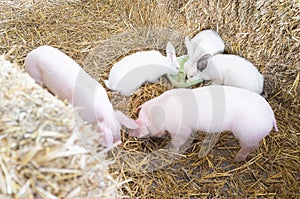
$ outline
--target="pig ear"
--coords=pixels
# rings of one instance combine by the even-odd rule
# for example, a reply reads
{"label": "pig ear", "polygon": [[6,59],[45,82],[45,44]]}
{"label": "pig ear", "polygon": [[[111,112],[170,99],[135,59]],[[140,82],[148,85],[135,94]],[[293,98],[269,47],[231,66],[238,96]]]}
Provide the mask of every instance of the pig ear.
{"label": "pig ear", "polygon": [[136,109],[137,113],[139,113],[142,107],[142,105],[141,105]]}
{"label": "pig ear", "polygon": [[150,111],[150,118],[152,119],[150,129],[152,130],[150,130],[153,135],[155,135],[163,131],[164,127],[165,127],[166,119],[166,115],[164,110],[162,106],[156,105],[155,107],[154,105]]}
{"label": "pig ear", "polygon": [[139,128],[144,127],[149,127],[151,124],[151,122],[148,116],[145,112],[145,110],[142,110],[142,105],[137,108],[137,112],[139,113],[139,116],[137,120],[135,121],[136,123],[139,127]]}
{"label": "pig ear", "polygon": [[132,119],[128,117],[123,113],[121,111],[117,110],[116,112],[115,110],[115,116],[119,123],[130,129],[137,129],[139,127],[136,122]]}
{"label": "pig ear", "polygon": [[201,72],[205,69],[206,69],[208,63],[208,59],[210,56],[211,55],[207,54],[203,56],[197,61],[197,67],[200,72]]}
{"label": "pig ear", "polygon": [[149,118],[146,114],[139,114],[139,118],[136,120],[136,124],[137,123],[139,127],[149,127],[151,124],[151,122]]}

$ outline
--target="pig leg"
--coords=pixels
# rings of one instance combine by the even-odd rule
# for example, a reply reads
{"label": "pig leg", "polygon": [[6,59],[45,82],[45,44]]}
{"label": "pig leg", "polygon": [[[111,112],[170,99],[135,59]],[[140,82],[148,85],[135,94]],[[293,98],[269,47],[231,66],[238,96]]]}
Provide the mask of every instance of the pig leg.
{"label": "pig leg", "polygon": [[237,162],[244,161],[246,158],[250,153],[251,152],[257,148],[258,148],[258,144],[254,145],[248,145],[244,143],[241,143],[240,141],[241,148],[234,159],[234,162]]}
{"label": "pig leg", "polygon": [[176,133],[170,133],[172,138],[171,145],[169,148],[170,151],[178,153],[180,148],[188,139],[191,135],[192,131],[192,129],[188,128],[182,128],[181,130]]}
{"label": "pig leg", "polygon": [[159,137],[161,137],[165,135],[165,131],[163,130],[161,131],[154,136],[161,138]]}

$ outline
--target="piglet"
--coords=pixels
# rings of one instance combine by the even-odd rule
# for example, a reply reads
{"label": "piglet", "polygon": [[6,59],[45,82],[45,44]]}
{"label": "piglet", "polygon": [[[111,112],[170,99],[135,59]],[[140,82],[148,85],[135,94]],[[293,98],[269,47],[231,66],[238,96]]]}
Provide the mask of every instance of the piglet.
{"label": "piglet", "polygon": [[96,80],[91,77],[71,58],[57,49],[50,46],[41,46],[29,53],[25,59],[25,68],[26,70],[36,82],[47,87],[50,91],[61,99],[65,99],[74,106],[80,107],[79,114],[87,121],[93,123],[97,122],[98,126],[97,127],[99,131],[104,133],[104,146],[111,146],[114,141],[121,141],[120,130],[121,126],[120,117],[123,125],[133,128],[137,125],[129,122],[131,122],[121,111],[114,111],[104,88]]}
{"label": "piglet", "polygon": [[176,89],[170,90],[155,98],[146,102],[139,107],[139,115],[136,121],[138,128],[131,130],[130,135],[140,138],[147,136],[155,136],[162,137],[167,130],[170,134],[172,139],[170,150],[178,152],[181,146],[183,145],[193,132],[201,131],[209,133],[216,133],[230,130],[239,141],[241,147],[234,160],[237,162],[245,160],[249,153],[258,147],[260,141],[269,134],[273,127],[278,131],[274,114],[271,107],[263,97],[256,93],[243,89],[228,86],[214,85],[192,89]]}

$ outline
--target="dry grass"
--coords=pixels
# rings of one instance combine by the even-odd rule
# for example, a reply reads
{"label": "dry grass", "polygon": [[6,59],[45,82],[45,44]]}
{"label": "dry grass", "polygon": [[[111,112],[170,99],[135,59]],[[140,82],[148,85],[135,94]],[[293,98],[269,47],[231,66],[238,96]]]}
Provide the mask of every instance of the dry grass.
{"label": "dry grass", "polygon": [[[300,120],[299,78],[300,30],[300,4],[298,0],[274,1],[253,0],[245,1],[216,1],[193,0],[177,1],[147,0],[119,1],[115,0],[97,1],[48,1],[32,4],[20,0],[18,1],[4,1],[0,7],[0,53],[10,52],[9,57],[22,67],[24,58],[29,51],[38,46],[47,44],[61,49],[77,61],[95,78],[101,82],[107,78],[110,66],[123,56],[139,50],[152,49],[164,50],[166,41],[170,39],[175,45],[179,54],[184,54],[182,39],[184,35],[192,36],[201,30],[211,28],[218,31],[226,45],[226,52],[240,55],[252,61],[265,76],[265,90],[264,95],[271,105],[276,115],[279,132],[272,132],[250,156],[246,163],[236,164],[231,161],[238,149],[238,141],[230,134],[223,133],[214,148],[205,158],[199,159],[198,155],[203,135],[198,135],[183,157],[176,157],[156,152],[168,141],[159,139],[146,139],[142,140],[128,137],[123,131],[123,144],[110,154],[117,160],[111,167],[111,173],[125,180],[132,180],[123,186],[122,190],[130,198],[291,198],[300,198]],[[116,107],[136,118],[135,108],[145,101],[158,95],[171,87],[165,79],[161,78],[157,84],[146,84],[128,99],[113,92],[108,92]],[[153,171],[153,168],[161,168]]]}
{"label": "dry grass", "polygon": [[93,198],[115,198],[119,196],[117,189],[121,184],[114,180],[108,172],[108,168],[109,162],[105,160],[106,154],[101,153],[96,153],[96,147],[101,139],[100,134],[95,131],[75,115],[71,106],[67,106],[48,92],[37,85],[29,75],[22,72],[10,63],[4,60],[4,56],[0,56],[0,98],[1,102],[0,107],[0,141],[1,145],[0,158],[0,198],[19,198],[85,198],[90,195]]}

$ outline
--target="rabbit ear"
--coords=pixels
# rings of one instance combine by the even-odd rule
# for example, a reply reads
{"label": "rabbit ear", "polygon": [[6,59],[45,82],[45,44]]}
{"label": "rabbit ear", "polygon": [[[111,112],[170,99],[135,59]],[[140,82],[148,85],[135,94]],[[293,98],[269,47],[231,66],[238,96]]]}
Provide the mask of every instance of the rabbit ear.
{"label": "rabbit ear", "polygon": [[172,54],[176,55],[176,51],[174,47],[171,43],[170,41],[167,43],[166,50],[167,55]]}
{"label": "rabbit ear", "polygon": [[210,56],[211,55],[207,54],[203,56],[197,61],[197,67],[200,72],[201,72],[206,68],[208,63],[208,59]]}
{"label": "rabbit ear", "polygon": [[172,64],[176,59],[176,52],[174,47],[171,43],[170,40],[167,44],[166,49],[167,58]]}
{"label": "rabbit ear", "polygon": [[187,54],[190,56],[192,56],[194,52],[194,50],[191,42],[188,36],[186,36],[185,39],[185,45],[187,49]]}
{"label": "rabbit ear", "polygon": [[173,45],[172,45],[170,41],[169,41],[166,47],[166,50],[167,58],[170,62],[173,67],[174,67],[178,70],[180,66],[177,60],[176,55],[176,51]]}

